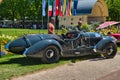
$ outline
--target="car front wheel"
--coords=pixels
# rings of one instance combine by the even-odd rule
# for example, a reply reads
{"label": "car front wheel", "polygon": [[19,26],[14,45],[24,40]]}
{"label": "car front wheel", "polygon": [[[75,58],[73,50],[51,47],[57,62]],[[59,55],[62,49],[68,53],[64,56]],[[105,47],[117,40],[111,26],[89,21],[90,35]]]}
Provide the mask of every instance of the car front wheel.
{"label": "car front wheel", "polygon": [[43,63],[53,63],[58,61],[60,57],[59,53],[59,49],[55,46],[49,46],[45,48],[43,52],[43,57],[41,59]]}

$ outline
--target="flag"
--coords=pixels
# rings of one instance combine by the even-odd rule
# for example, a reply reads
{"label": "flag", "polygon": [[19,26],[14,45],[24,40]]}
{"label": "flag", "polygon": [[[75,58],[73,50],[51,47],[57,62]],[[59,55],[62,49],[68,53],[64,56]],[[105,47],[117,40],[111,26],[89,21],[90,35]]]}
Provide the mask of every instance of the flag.
{"label": "flag", "polygon": [[56,1],[54,0],[53,3],[53,16],[56,16]]}
{"label": "flag", "polygon": [[48,16],[52,16],[53,14],[53,9],[52,4],[53,6],[53,0],[48,0]]}
{"label": "flag", "polygon": [[73,13],[72,11],[73,15],[74,15],[78,14],[76,13],[78,2],[78,0],[73,0]]}
{"label": "flag", "polygon": [[63,16],[63,6],[64,0],[59,0],[59,16]]}
{"label": "flag", "polygon": [[69,0],[70,8],[70,16],[72,15],[72,11],[71,13],[72,9],[72,0]]}
{"label": "flag", "polygon": [[64,0],[63,9],[63,15],[65,15],[66,11],[66,0]]}
{"label": "flag", "polygon": [[59,0],[54,0],[54,5],[53,3],[54,8],[53,12],[53,16],[58,16],[59,14]]}
{"label": "flag", "polygon": [[54,0],[56,1],[55,4],[56,5],[55,8],[55,16],[58,16],[59,14],[59,0]]}
{"label": "flag", "polygon": [[66,5],[66,16],[71,16],[71,12],[72,0],[67,0]]}
{"label": "flag", "polygon": [[46,10],[45,12],[46,6],[46,0],[42,0],[42,16],[45,16],[46,14]]}
{"label": "flag", "polygon": [[70,1],[66,0],[66,14],[65,12],[66,16],[68,16],[68,14],[69,2]]}

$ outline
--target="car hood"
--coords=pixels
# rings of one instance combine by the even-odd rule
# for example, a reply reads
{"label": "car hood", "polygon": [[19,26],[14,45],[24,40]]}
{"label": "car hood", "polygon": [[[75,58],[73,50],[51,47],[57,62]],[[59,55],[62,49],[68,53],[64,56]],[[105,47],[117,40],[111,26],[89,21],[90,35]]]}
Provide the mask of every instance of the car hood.
{"label": "car hood", "polygon": [[57,35],[49,34],[27,34],[29,35],[25,35],[17,39],[12,41],[13,42],[9,42],[6,46],[5,44],[5,48],[11,52],[21,54],[25,51],[25,49],[29,47],[42,40],[50,39],[54,39],[61,38]]}

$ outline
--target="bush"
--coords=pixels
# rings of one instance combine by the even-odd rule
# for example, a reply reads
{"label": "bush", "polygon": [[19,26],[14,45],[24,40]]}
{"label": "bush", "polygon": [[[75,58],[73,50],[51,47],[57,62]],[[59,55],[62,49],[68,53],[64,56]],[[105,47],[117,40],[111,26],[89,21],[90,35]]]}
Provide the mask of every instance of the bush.
{"label": "bush", "polygon": [[91,24],[90,27],[90,31],[92,32],[96,32],[96,28],[98,27],[100,23],[99,22],[95,22]]}
{"label": "bush", "polygon": [[0,37],[0,48],[1,48],[0,52],[0,56],[4,55],[8,52],[4,49],[4,45],[5,45],[9,42],[17,38],[17,36],[10,36],[2,34]]}
{"label": "bush", "polygon": [[90,31],[90,26],[86,23],[85,22],[82,26],[82,29],[86,31]]}
{"label": "bush", "polygon": [[13,40],[17,38],[17,36],[10,36],[2,34],[0,37],[1,45],[4,45]]}
{"label": "bush", "polygon": [[106,27],[105,29],[101,29],[101,32],[103,35],[107,35],[108,32],[113,33],[111,34],[118,33],[119,33],[119,31],[116,26],[111,26],[110,28]]}

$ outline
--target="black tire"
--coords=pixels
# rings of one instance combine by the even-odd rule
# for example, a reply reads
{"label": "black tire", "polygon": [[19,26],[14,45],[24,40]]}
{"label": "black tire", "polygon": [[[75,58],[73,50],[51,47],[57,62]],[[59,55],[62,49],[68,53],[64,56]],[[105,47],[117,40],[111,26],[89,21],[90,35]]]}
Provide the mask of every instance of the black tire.
{"label": "black tire", "polygon": [[53,63],[58,61],[60,57],[59,50],[56,46],[49,46],[45,48],[43,52],[43,57],[41,59],[42,62],[45,63]]}
{"label": "black tire", "polygon": [[114,43],[109,43],[106,45],[105,46],[103,49],[103,52],[106,52],[104,53],[102,53],[101,56],[106,59],[113,58],[114,58],[117,52],[117,45]]}

